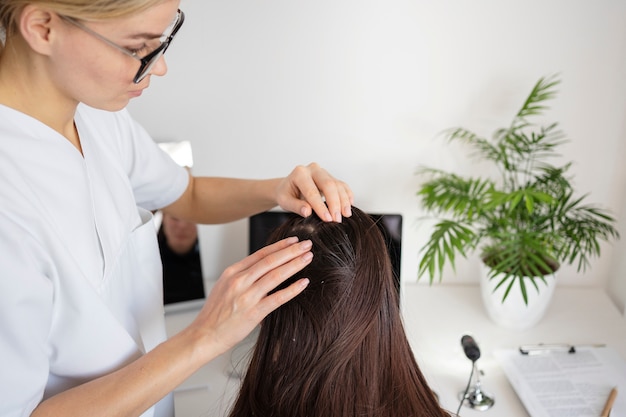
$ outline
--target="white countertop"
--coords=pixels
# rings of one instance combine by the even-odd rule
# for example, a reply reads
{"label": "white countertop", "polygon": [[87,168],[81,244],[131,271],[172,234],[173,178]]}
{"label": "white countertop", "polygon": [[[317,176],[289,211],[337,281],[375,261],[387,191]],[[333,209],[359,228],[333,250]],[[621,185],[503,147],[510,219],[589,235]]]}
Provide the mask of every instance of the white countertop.
{"label": "white countertop", "polygon": [[[401,306],[407,335],[414,350],[417,361],[431,386],[438,393],[442,406],[455,413],[459,403],[458,393],[465,388],[472,364],[465,356],[459,341],[464,334],[472,335],[481,349],[481,358],[475,363],[484,374],[481,378],[483,390],[494,396],[496,401],[494,407],[486,411],[476,411],[463,406],[460,413],[462,417],[480,416],[489,417],[529,417],[493,355],[494,350],[505,348],[517,348],[520,344],[561,343],[579,344],[606,343],[626,360],[626,321],[601,288],[557,287],[551,304],[544,319],[533,328],[521,331],[502,328],[491,322],[483,309],[479,287],[474,285],[462,286],[436,285],[432,287],[420,284],[403,283]],[[239,384],[239,379],[232,375],[235,365],[254,343],[254,333],[229,352],[217,358],[188,379],[175,393],[176,417],[219,417],[225,415]],[[192,321],[197,311],[183,311],[167,314],[166,321],[168,334],[174,334]]]}

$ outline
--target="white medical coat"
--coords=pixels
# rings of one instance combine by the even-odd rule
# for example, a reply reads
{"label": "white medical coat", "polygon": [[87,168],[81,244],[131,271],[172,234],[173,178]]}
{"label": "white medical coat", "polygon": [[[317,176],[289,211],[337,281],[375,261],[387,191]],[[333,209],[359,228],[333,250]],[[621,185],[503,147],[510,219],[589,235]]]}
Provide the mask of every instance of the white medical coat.
{"label": "white medical coat", "polygon": [[[165,340],[161,268],[155,230],[150,211],[172,203],[183,193],[188,183],[187,172],[159,149],[146,132],[125,111],[110,113],[79,105],[75,121],[81,140],[84,157],[61,135],[33,118],[4,106],[0,106],[0,416],[27,416],[45,398],[122,367]],[[174,413],[170,396],[147,412],[145,416],[166,416]]]}

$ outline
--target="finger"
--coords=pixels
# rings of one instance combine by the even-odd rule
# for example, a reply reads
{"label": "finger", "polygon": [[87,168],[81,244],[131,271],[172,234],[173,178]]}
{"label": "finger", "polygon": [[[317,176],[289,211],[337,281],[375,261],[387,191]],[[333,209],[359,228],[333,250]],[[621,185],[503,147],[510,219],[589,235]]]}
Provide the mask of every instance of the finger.
{"label": "finger", "polygon": [[[313,243],[309,240],[305,240],[281,250],[270,254],[252,265],[242,274],[242,285],[246,287],[252,286],[257,281],[263,281],[261,290],[269,292],[279,285],[285,280],[300,270],[309,263],[312,256],[311,249]],[[266,288],[269,284],[270,288]]]}
{"label": "finger", "polygon": [[325,198],[325,202],[326,208],[335,222],[341,222],[343,217],[349,217],[352,215],[353,195],[351,189],[343,182],[332,179],[332,180],[320,186]]}
{"label": "finger", "polygon": [[[301,242],[297,242],[275,251],[276,243],[261,249],[238,263],[226,268],[219,281],[220,284],[233,290],[233,294],[247,294],[255,304],[262,297],[300,270],[310,262],[312,244],[309,239]],[[262,280],[261,285],[256,285],[258,280]],[[270,278],[265,278],[266,274]]]}
{"label": "finger", "polygon": [[326,185],[326,192],[324,191],[323,187],[319,187],[320,184],[315,181],[312,176],[307,176],[303,178],[300,178],[297,184],[301,197],[304,201],[319,217],[325,221],[332,221],[333,219],[329,210],[324,201],[322,194],[326,197],[326,193],[332,194],[330,186]]}
{"label": "finger", "polygon": [[308,286],[309,282],[308,278],[303,278],[285,288],[267,296],[258,303],[257,308],[260,316],[259,319],[262,319],[276,309],[294,298],[298,295]]}
{"label": "finger", "polygon": [[339,188],[339,192],[341,204],[341,212],[344,217],[351,217],[352,213],[351,209],[354,204],[354,197],[351,189],[345,183],[341,183],[341,185]]}
{"label": "finger", "polygon": [[348,185],[340,181],[335,180],[335,189],[336,191],[334,195],[329,195],[325,190],[326,203],[334,221],[341,222],[343,217],[350,217],[352,214],[352,208],[354,201],[353,193],[352,192]]}
{"label": "finger", "polygon": [[342,203],[336,181],[327,174],[324,179],[315,178],[316,183],[324,197],[325,201],[324,207],[320,206],[312,206],[314,211],[319,214],[319,210],[323,210],[331,215],[329,221],[341,222],[342,218]]}
{"label": "finger", "polygon": [[318,215],[319,210],[328,211],[333,221],[342,222],[342,214],[347,217],[351,216],[351,207],[353,203],[353,195],[351,190],[347,184],[334,178],[325,170],[320,167],[315,163],[311,163],[308,167],[311,171],[311,175],[316,186],[325,199],[325,204],[326,208],[311,205]]}
{"label": "finger", "polygon": [[298,256],[267,271],[265,262],[259,262],[250,269],[251,275],[260,277],[251,284],[252,292],[261,299],[263,297],[275,289],[288,279],[308,265],[311,261],[313,257],[312,252],[306,252]]}
{"label": "finger", "polygon": [[288,237],[272,244],[266,246],[258,250],[252,254],[233,265],[232,266],[233,272],[235,273],[243,271],[249,268],[253,265],[271,254],[284,249],[288,247],[297,243],[299,238],[295,237]]}

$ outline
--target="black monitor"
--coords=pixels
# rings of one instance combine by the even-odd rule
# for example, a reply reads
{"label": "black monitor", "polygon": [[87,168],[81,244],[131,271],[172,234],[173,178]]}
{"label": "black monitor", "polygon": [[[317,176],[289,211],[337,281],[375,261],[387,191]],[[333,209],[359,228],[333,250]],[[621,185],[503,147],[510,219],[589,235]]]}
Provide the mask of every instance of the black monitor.
{"label": "black monitor", "polygon": [[[394,275],[396,287],[399,292],[400,289],[401,250],[402,236],[402,215],[398,214],[380,214],[368,213],[379,227],[384,237],[390,258]],[[269,237],[274,229],[286,221],[291,214],[279,211],[267,211],[254,215],[249,218],[249,253],[252,253],[266,245]]]}

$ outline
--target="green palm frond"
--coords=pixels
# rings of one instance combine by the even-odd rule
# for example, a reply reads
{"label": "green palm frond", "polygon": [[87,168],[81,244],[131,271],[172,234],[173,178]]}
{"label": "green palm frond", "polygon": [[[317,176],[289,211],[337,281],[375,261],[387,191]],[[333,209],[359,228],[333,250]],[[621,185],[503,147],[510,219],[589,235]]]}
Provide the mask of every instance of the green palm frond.
{"label": "green palm frond", "polygon": [[429,169],[425,169],[420,172],[423,174],[430,174],[432,178],[424,183],[418,193],[422,200],[424,207],[428,210],[437,212],[439,214],[447,213],[452,215],[455,219],[466,219],[470,220],[480,214],[480,209],[485,196],[493,185],[490,181],[479,179],[465,179],[453,174],[449,174],[441,171]]}
{"label": "green palm frond", "polygon": [[584,271],[588,268],[591,257],[596,257],[600,255],[600,240],[607,241],[619,238],[619,233],[613,226],[615,219],[602,210],[594,206],[581,204],[585,196],[574,199],[571,193],[564,197],[558,209],[562,215],[558,226],[562,235],[558,247],[558,255],[571,264],[577,262],[577,271]]}
{"label": "green palm frond", "polygon": [[419,265],[418,276],[422,276],[426,272],[428,272],[431,284],[436,274],[441,279],[442,274],[445,263],[449,262],[454,269],[456,254],[466,257],[466,251],[474,247],[476,236],[473,230],[461,223],[449,220],[444,220],[436,224],[429,243],[423,248],[424,255]]}
{"label": "green palm frond", "polygon": [[449,142],[456,141],[467,144],[475,151],[475,156],[476,156],[490,160],[497,160],[500,156],[502,150],[485,139],[466,129],[459,127],[451,129],[449,129],[443,132],[444,136]]}
{"label": "green palm frond", "polygon": [[504,300],[517,286],[527,302],[528,286],[539,290],[538,282],[544,280],[543,275],[557,269],[560,263],[577,264],[579,271],[588,268],[591,258],[600,255],[600,242],[619,239],[614,217],[598,207],[583,203],[588,196],[576,197],[567,174],[571,163],[558,167],[551,165],[548,160],[558,155],[558,147],[568,141],[556,122],[536,127],[531,119],[542,114],[547,108],[546,101],[554,98],[560,81],[555,75],[539,79],[508,127],[497,129],[489,140],[464,128],[456,128],[444,131],[447,140],[461,142],[471,149],[471,156],[493,163],[500,173],[500,178],[465,178],[456,174],[429,168],[420,169],[419,173],[428,176],[417,193],[425,210],[446,218],[436,224],[428,242],[420,249],[423,256],[419,264],[418,277],[428,273],[432,284],[435,275],[441,277],[444,266],[448,263],[454,268],[457,255],[465,256],[480,247],[484,261],[490,268],[491,277],[502,276],[496,286],[505,286]]}
{"label": "green palm frond", "polygon": [[560,82],[556,75],[540,78],[535,85],[521,108],[515,117],[514,123],[524,121],[531,116],[541,115],[548,107],[542,103],[555,97],[557,93],[555,88]]}

